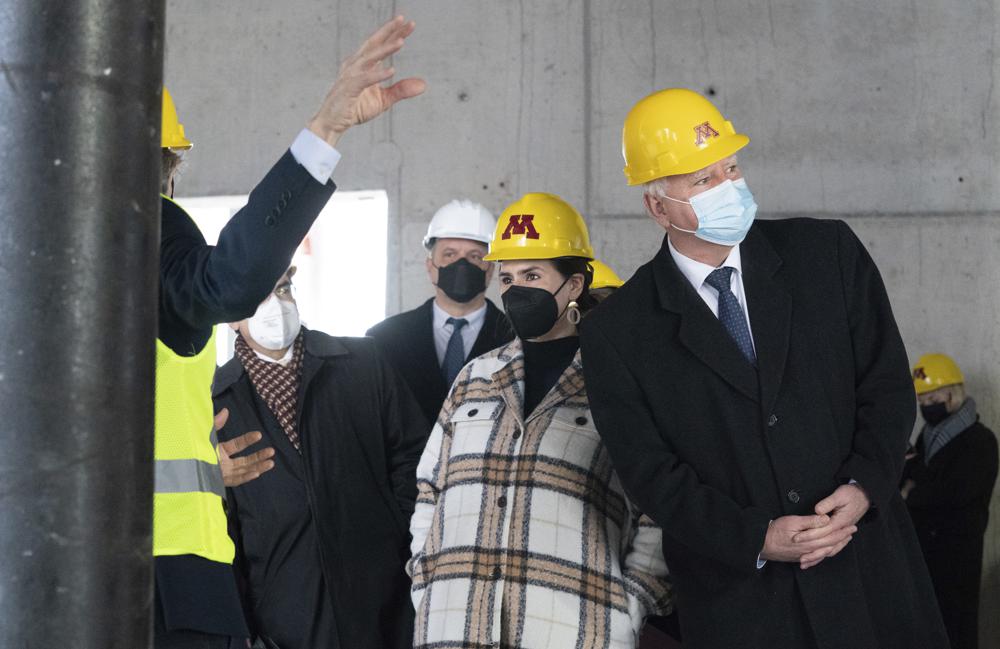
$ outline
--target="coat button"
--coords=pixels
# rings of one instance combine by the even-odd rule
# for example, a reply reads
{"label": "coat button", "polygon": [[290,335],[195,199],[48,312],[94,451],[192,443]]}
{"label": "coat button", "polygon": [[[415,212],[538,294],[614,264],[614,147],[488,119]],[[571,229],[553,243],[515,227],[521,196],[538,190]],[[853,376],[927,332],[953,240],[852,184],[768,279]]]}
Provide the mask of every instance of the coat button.
{"label": "coat button", "polygon": [[493,570],[492,575],[494,579],[500,579],[502,572],[500,567],[496,566]]}
{"label": "coat button", "polygon": [[282,194],[282,199],[286,201],[290,200],[292,196],[292,192],[289,190],[285,190]]}
{"label": "coat button", "polygon": [[516,428],[512,435],[514,439],[518,439],[521,435],[521,430],[518,428],[517,430]]}
{"label": "coat button", "polygon": [[777,415],[771,414],[767,422],[767,427],[771,427],[775,426],[778,421]]}
{"label": "coat button", "polygon": [[497,505],[502,508],[505,508],[507,505],[507,500],[506,496],[500,496],[497,501]]}
{"label": "coat button", "polygon": [[477,415],[478,413],[478,409],[471,409],[468,413],[469,418],[470,417],[473,417]]}
{"label": "coat button", "polygon": [[796,504],[800,502],[800,494],[795,490],[790,490],[787,494],[787,498],[791,503]]}
{"label": "coat button", "polygon": [[588,419],[586,417],[580,416],[575,419],[575,423],[580,426],[584,426],[588,423]]}

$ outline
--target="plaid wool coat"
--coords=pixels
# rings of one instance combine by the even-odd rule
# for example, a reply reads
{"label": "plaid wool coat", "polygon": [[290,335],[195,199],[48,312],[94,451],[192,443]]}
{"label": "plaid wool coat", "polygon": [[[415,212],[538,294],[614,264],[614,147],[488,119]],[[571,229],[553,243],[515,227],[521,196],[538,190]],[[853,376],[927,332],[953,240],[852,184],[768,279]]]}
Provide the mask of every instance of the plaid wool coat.
{"label": "plaid wool coat", "polygon": [[548,395],[526,419],[523,415],[524,357],[518,340],[471,361],[456,378],[417,468],[418,497],[411,523],[413,557],[406,567],[413,580],[412,595],[416,611],[414,648],[487,648],[602,649],[635,648],[644,617],[670,611],[670,590],[661,547],[661,531],[629,503],[593,423],[584,386],[579,352]]}

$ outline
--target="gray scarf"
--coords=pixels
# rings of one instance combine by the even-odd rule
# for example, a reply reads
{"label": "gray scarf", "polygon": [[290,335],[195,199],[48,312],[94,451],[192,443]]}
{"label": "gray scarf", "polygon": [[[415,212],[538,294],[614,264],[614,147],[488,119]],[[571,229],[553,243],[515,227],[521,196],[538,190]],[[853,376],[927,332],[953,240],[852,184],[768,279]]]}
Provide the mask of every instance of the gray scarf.
{"label": "gray scarf", "polygon": [[935,426],[925,424],[922,430],[924,451],[924,463],[928,464],[934,455],[938,453],[947,444],[958,435],[966,430],[977,421],[977,411],[975,401],[967,397],[959,409]]}

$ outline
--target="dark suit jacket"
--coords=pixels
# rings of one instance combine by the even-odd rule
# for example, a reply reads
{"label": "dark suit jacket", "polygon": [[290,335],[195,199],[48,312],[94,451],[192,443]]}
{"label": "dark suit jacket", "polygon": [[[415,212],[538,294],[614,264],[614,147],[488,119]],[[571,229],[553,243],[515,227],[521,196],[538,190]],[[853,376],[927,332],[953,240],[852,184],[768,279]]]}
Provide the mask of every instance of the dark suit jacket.
{"label": "dark suit jacket", "polygon": [[[905,351],[878,271],[862,245],[843,222],[797,219],[756,222],[741,248],[744,284],[759,367],[756,372],[675,264],[666,247],[583,321],[581,342],[588,394],[595,420],[629,494],[663,529],[664,554],[672,572],[685,648],[795,648],[938,649],[948,645],[911,523],[897,489],[916,408]],[[787,514],[810,515],[816,503],[853,478],[870,496],[873,508],[850,543],[840,554],[805,572],[793,564],[773,562],[756,569],[769,521]]]}
{"label": "dark suit jacket", "polygon": [[[216,246],[209,246],[195,223],[177,203],[162,198],[159,282],[159,339],[178,355],[189,356],[199,353],[207,343],[216,324],[241,320],[252,315],[290,263],[293,253],[336,188],[332,182],[321,186],[287,150],[250,194],[248,203],[222,229]],[[223,635],[244,635],[246,631],[230,566],[191,555],[155,557],[155,576],[157,599],[168,629],[188,629]]]}
{"label": "dark suit jacket", "polygon": [[[366,334],[376,340],[390,361],[403,378],[415,396],[430,426],[436,421],[442,405],[451,386],[445,383],[435,349],[433,333],[433,298],[418,308],[392,316],[370,329]],[[470,360],[503,345],[513,339],[513,333],[505,316],[490,300],[486,300],[487,310],[484,323],[466,361]]]}
{"label": "dark suit jacket", "polygon": [[416,493],[415,468],[426,441],[427,426],[407,389],[369,339],[333,337],[308,330],[296,413],[302,453],[296,452],[277,420],[257,392],[237,357],[218,370],[213,390],[216,410],[229,408],[229,420],[218,436],[222,442],[252,430],[261,430],[264,438],[246,453],[270,446],[276,450],[275,467],[255,480],[228,490],[230,527],[237,544],[236,566],[252,629],[284,649],[407,649],[412,646],[413,609],[404,565],[409,556],[408,525]]}

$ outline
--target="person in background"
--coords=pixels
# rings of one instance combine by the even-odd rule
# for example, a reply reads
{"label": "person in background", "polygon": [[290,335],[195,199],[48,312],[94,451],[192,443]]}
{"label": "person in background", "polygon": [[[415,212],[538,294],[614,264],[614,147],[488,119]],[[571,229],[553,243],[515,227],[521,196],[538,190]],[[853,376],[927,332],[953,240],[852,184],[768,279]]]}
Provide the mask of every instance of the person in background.
{"label": "person in background", "polygon": [[715,649],[941,649],[947,639],[913,527],[898,490],[906,446],[915,414],[913,388],[906,355],[878,269],[860,241],[843,222],[805,219],[755,220],[757,204],[735,154],[749,142],[706,98],[688,89],[662,89],[640,101],[624,120],[623,143],[628,184],[642,186],[645,212],[666,231],[660,251],[580,324],[583,367],[596,424],[630,498],[662,528],[664,552],[677,597],[680,628],[685,645]]}
{"label": "person in background", "polygon": [[624,284],[623,280],[606,264],[599,260],[594,259],[591,263],[593,270],[593,282],[590,289],[590,294],[597,302],[601,302]]}
{"label": "person in background", "polygon": [[413,611],[409,603],[409,584],[404,569],[409,539],[406,531],[415,496],[415,467],[427,438],[427,428],[416,402],[369,338],[333,337],[301,326],[292,286],[293,267],[283,276],[252,317],[230,325],[236,332],[235,357],[217,371],[213,388],[215,408],[228,413],[228,424],[217,433],[223,445],[241,430],[261,430],[264,444],[275,450],[273,469],[228,490],[227,505],[231,533],[236,545],[235,565],[253,637],[283,649],[409,649],[412,638]]}
{"label": "person in background", "polygon": [[513,335],[499,309],[484,295],[494,271],[493,264],[484,259],[496,220],[482,205],[466,200],[453,200],[439,209],[430,222],[423,244],[427,252],[426,269],[430,282],[435,288],[435,295],[418,308],[388,318],[370,329],[366,335],[374,338],[415,396],[429,425],[433,424],[454,378],[469,359],[476,357],[509,341]]}
{"label": "person in background", "polygon": [[593,424],[583,379],[576,325],[594,303],[588,294],[593,254],[584,222],[575,209],[555,195],[531,193],[509,206],[501,216],[486,259],[500,262],[501,291],[506,314],[517,336],[512,342],[473,360],[459,373],[442,408],[418,467],[418,498],[411,524],[413,557],[407,566],[413,579],[412,596],[417,613],[414,647],[519,647],[527,649],[634,649],[645,617],[670,610],[670,591],[657,527],[628,501]]}
{"label": "person in background", "polygon": [[913,380],[924,424],[904,469],[902,492],[915,527],[953,649],[976,649],[978,645],[978,619],[984,536],[988,523],[990,502],[998,471],[998,445],[994,433],[980,422],[975,400],[966,394],[962,372],[953,359],[943,354],[935,353],[922,356],[914,367]]}
{"label": "person in background", "polygon": [[[209,246],[191,217],[165,194],[162,199],[159,286],[158,339],[156,343],[155,474],[153,513],[154,597],[154,645],[156,649],[228,647],[231,639],[246,638],[248,633],[232,569],[235,548],[227,532],[223,481],[216,449],[211,387],[215,368],[215,325],[249,317],[288,267],[293,253],[336,188],[330,178],[340,155],[334,147],[348,128],[377,117],[398,101],[420,94],[426,87],[422,79],[406,79],[385,87],[380,84],[394,74],[382,61],[399,51],[415,26],[399,17],[384,24],[341,67],[337,78],[314,117],[250,195],[248,204],[221,230],[217,246]],[[168,92],[163,94],[162,191],[172,196],[181,150],[191,148]]]}

